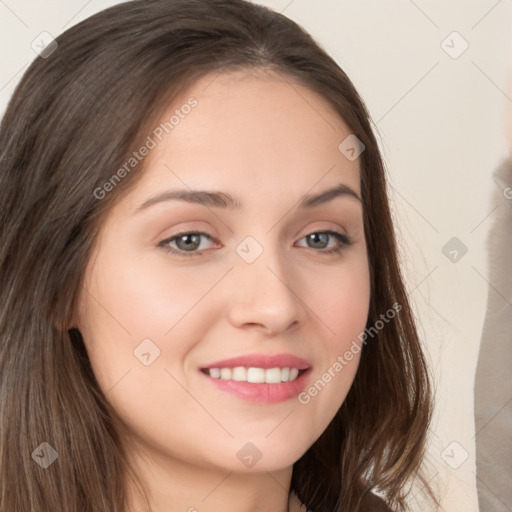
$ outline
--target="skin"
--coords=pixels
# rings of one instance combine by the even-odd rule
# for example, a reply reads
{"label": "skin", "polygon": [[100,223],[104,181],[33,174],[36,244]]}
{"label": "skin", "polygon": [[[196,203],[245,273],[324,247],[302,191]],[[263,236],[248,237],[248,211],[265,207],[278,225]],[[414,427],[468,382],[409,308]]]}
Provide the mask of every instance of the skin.
{"label": "skin", "polygon": [[[251,403],[217,389],[198,369],[216,361],[252,353],[275,354],[290,353],[308,360],[313,365],[306,387],[318,380],[349,347],[366,325],[370,296],[369,273],[363,225],[363,205],[358,199],[342,195],[311,210],[295,208],[301,197],[344,183],[360,195],[359,159],[350,162],[337,147],[352,131],[322,98],[288,78],[260,71],[239,71],[203,77],[177,98],[161,118],[165,120],[192,96],[199,104],[145,157],[143,178],[109,212],[88,265],[76,319],[101,389],[129,427],[128,449],[150,491],[152,511],[298,512],[298,501],[288,499],[293,465],[323,432],[343,402],[355,375],[360,357],[359,353],[305,406],[294,397],[276,404]],[[135,213],[145,200],[173,188],[225,191],[239,198],[245,210],[239,211],[177,201],[161,202]],[[170,254],[157,245],[183,229],[204,231],[213,238],[201,237],[200,256],[187,256],[185,244],[169,244],[186,256]],[[340,244],[333,236],[315,245],[305,236],[331,229],[348,235],[353,243],[334,255],[321,252]],[[263,249],[262,254],[249,265],[234,249],[250,234]],[[147,367],[133,353],[143,339],[151,339],[161,354]],[[237,452],[250,441],[261,452],[261,459],[249,469],[238,459]],[[141,504],[135,490],[129,494],[134,511]]]}

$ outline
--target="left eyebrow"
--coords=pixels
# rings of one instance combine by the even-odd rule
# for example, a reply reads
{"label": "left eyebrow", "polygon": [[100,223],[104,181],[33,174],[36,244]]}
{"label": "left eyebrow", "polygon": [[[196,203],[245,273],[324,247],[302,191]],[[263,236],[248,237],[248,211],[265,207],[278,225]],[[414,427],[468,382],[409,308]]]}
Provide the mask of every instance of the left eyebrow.
{"label": "left eyebrow", "polygon": [[[242,201],[225,192],[183,189],[184,190],[170,190],[152,197],[148,199],[138,207],[135,213],[142,211],[153,205],[163,202],[173,200],[181,200],[206,206],[217,208],[228,208],[234,210],[242,210]],[[339,185],[316,194],[309,194],[304,196],[299,203],[298,208],[312,208],[330,201],[338,197],[346,197],[355,199],[362,203],[362,200],[354,190],[345,184],[337,184]]]}
{"label": "left eyebrow", "polygon": [[338,184],[338,185],[317,194],[310,194],[303,197],[299,204],[298,208],[309,208],[317,206],[338,197],[344,197],[353,198],[362,203],[362,200],[356,192],[350,187],[344,184]]}

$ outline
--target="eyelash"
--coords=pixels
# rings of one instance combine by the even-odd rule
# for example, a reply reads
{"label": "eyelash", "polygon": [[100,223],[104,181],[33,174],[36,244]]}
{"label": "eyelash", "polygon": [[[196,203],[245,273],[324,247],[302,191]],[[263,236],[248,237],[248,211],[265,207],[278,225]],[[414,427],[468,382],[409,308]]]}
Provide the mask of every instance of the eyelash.
{"label": "eyelash", "polygon": [[[186,235],[203,235],[211,241],[213,241],[212,237],[206,233],[198,231],[184,231],[160,242],[158,246],[166,252],[185,257],[202,256],[202,252],[198,251],[188,251],[178,250],[166,245],[175,240]],[[338,246],[330,249],[320,249],[316,251],[325,254],[336,254],[341,252],[345,248],[349,246],[353,243],[350,237],[346,235],[333,230],[325,230],[323,231],[315,231],[301,238],[305,238],[313,234],[327,234],[337,239],[341,243]]]}

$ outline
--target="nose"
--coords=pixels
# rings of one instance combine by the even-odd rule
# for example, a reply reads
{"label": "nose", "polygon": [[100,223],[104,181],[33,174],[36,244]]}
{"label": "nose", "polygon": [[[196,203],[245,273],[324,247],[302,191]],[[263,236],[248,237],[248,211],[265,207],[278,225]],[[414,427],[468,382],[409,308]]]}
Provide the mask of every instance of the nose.
{"label": "nose", "polygon": [[262,252],[255,261],[249,263],[242,258],[236,257],[235,262],[235,267],[231,273],[233,286],[230,299],[229,318],[233,326],[240,328],[259,329],[270,335],[282,333],[297,326],[302,320],[304,312],[304,299],[301,295],[300,282],[295,276],[293,267],[285,259],[277,247],[266,244]]}

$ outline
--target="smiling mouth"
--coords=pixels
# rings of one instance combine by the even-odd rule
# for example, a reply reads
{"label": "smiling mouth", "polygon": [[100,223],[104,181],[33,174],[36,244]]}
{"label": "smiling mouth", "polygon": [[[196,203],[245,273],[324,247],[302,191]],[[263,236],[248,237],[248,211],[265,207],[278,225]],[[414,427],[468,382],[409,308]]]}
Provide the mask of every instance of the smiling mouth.
{"label": "smiling mouth", "polygon": [[212,378],[222,380],[229,380],[242,382],[255,383],[278,384],[284,382],[292,382],[308,370],[301,370],[294,368],[285,367],[281,368],[277,367],[273,368],[243,367],[241,366],[232,368],[207,368],[200,370]]}

